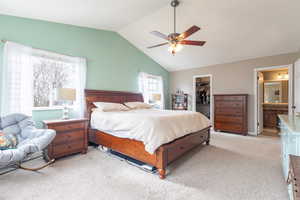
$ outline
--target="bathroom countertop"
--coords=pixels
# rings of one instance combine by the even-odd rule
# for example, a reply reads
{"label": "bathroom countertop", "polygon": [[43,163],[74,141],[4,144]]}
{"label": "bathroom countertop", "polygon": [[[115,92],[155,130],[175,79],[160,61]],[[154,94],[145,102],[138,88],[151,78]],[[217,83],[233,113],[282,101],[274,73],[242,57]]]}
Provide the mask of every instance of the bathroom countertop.
{"label": "bathroom countertop", "polygon": [[286,126],[292,134],[300,134],[300,116],[284,115],[278,115],[278,116],[281,120]]}

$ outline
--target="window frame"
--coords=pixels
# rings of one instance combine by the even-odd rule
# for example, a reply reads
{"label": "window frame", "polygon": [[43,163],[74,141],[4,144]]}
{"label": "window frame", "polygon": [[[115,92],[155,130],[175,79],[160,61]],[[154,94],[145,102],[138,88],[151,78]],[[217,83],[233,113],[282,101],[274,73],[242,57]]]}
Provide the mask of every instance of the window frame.
{"label": "window frame", "polygon": [[[161,103],[159,104],[152,104],[154,105],[158,105],[160,110],[165,108],[164,85],[164,80],[162,76],[150,74],[149,73],[141,72],[139,75],[139,82],[138,80],[139,85],[139,89],[142,94],[143,94],[144,100],[147,103],[152,105],[149,101],[150,99],[150,95],[148,94],[151,94],[156,93],[151,89],[150,91],[149,83],[146,84],[149,84],[145,87],[144,82],[145,84],[145,78],[148,79],[154,79],[157,85],[156,86],[161,96]],[[146,89],[148,89],[148,91],[143,91]],[[147,95],[149,96],[146,96]]]}
{"label": "window frame", "polygon": [[[37,49],[34,51],[36,51],[32,56],[31,54],[32,59],[43,59],[48,60],[52,62],[60,62],[68,64],[76,64],[70,60],[68,58],[67,60],[65,55],[61,54],[58,55],[57,53],[49,52],[47,53],[56,54],[59,56],[45,56],[42,52],[42,50]],[[55,105],[43,106],[37,107],[33,105],[32,107],[32,111],[39,111],[56,110],[63,110],[65,106],[61,105]],[[68,105],[68,108],[72,109],[76,108],[76,104],[77,98],[76,101],[74,101],[72,105]],[[76,87],[75,88],[77,93],[78,88]],[[57,59],[57,57],[60,57],[60,59]],[[34,97],[34,92],[33,94],[33,99]]]}

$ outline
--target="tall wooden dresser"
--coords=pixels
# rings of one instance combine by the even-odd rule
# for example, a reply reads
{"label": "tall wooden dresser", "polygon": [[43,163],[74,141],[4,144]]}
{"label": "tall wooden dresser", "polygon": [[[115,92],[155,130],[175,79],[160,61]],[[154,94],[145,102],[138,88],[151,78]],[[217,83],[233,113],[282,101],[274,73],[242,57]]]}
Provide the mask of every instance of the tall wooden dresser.
{"label": "tall wooden dresser", "polygon": [[214,127],[215,131],[219,131],[228,132],[245,135],[249,134],[248,133],[248,114],[247,109],[248,95],[246,94],[217,94],[219,95],[214,95]]}

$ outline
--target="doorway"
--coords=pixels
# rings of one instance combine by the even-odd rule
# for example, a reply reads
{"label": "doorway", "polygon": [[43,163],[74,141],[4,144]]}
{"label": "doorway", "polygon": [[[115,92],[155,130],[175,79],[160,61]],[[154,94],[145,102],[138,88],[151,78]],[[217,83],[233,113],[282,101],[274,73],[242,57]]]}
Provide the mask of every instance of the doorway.
{"label": "doorway", "polygon": [[279,132],[277,126],[277,115],[282,114],[287,114],[291,111],[292,99],[292,87],[291,80],[292,66],[278,66],[274,67],[260,68],[255,69],[255,120],[257,123],[255,130],[256,135],[279,136]]}
{"label": "doorway", "polygon": [[202,75],[194,76],[193,79],[193,86],[194,90],[193,95],[193,111],[202,113],[204,115],[211,120],[213,120],[212,103],[212,75],[208,74],[209,75]]}

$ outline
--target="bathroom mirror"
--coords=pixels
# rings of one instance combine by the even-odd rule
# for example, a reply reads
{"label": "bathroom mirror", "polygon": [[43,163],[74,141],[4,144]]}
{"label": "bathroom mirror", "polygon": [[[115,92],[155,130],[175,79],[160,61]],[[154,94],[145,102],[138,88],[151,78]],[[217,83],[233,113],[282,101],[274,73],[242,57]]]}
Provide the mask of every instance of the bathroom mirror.
{"label": "bathroom mirror", "polygon": [[288,103],[288,81],[286,80],[282,80],[280,81],[265,81],[264,84],[264,103]]}

